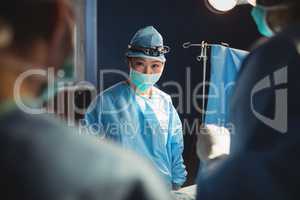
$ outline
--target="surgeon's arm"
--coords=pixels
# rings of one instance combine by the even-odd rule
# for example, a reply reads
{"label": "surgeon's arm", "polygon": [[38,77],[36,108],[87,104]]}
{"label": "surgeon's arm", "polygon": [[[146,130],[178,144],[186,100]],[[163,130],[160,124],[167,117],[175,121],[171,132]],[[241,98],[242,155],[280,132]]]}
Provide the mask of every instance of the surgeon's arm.
{"label": "surgeon's arm", "polygon": [[104,131],[103,125],[101,121],[101,117],[102,113],[101,106],[98,105],[101,104],[99,103],[98,98],[94,100],[89,107],[88,110],[85,115],[85,120],[84,118],[85,125],[84,125],[87,130],[86,130],[90,135],[94,135],[103,137],[105,136]]}
{"label": "surgeon's arm", "polygon": [[171,134],[171,143],[172,163],[172,181],[173,187],[174,189],[178,189],[183,185],[186,180],[186,176],[187,174],[184,163],[182,155],[184,147],[183,141],[183,137],[182,124],[176,110],[172,104],[171,108],[170,119],[170,128]]}
{"label": "surgeon's arm", "polygon": [[95,123],[97,123],[98,119],[97,119],[98,117],[96,113],[96,109],[91,107],[89,107],[89,108],[85,115],[85,120],[86,124],[90,126],[91,125]]}

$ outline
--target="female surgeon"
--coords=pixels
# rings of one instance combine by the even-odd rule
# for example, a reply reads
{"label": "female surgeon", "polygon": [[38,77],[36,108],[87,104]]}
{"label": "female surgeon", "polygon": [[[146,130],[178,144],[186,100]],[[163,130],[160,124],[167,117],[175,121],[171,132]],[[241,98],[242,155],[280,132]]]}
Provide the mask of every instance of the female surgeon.
{"label": "female surgeon", "polygon": [[152,26],[148,26],[139,30],[132,39],[128,48],[126,55],[130,71],[128,80],[118,83],[101,93],[93,102],[86,113],[85,120],[89,127],[98,127],[99,133],[103,134],[105,138],[110,139],[120,144],[125,148],[130,149],[147,158],[152,162],[171,189],[177,190],[182,186],[186,179],[187,174],[182,156],[183,148],[183,138],[182,125],[177,112],[172,104],[171,97],[153,85],[160,79],[163,72],[166,60],[164,54],[168,52],[169,48],[163,45],[163,39],[160,33]]}

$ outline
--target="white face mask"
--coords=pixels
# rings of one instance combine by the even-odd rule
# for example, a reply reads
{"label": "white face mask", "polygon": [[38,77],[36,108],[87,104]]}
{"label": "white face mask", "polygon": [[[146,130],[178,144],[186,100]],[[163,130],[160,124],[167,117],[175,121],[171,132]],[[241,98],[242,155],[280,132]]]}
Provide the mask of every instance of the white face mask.
{"label": "white face mask", "polygon": [[155,84],[158,82],[162,74],[163,73],[149,74],[145,74],[132,69],[131,67],[130,72],[130,80],[137,88],[140,92],[145,92],[149,89]]}

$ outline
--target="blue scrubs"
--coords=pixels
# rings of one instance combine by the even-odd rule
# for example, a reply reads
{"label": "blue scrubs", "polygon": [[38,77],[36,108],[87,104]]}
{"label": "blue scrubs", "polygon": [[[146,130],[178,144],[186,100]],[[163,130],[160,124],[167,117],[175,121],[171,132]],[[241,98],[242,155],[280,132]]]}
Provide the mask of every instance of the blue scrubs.
{"label": "blue scrubs", "polygon": [[132,150],[143,156],[149,158],[169,185],[173,184],[180,186],[185,182],[187,173],[185,167],[182,156],[183,148],[183,138],[182,125],[176,110],[172,104],[171,97],[158,89],[154,87],[152,96],[149,98],[138,95],[126,82],[121,82],[106,90],[97,97],[90,107],[85,117],[88,126],[99,127],[99,133],[104,134],[105,137],[117,142],[124,147]]}

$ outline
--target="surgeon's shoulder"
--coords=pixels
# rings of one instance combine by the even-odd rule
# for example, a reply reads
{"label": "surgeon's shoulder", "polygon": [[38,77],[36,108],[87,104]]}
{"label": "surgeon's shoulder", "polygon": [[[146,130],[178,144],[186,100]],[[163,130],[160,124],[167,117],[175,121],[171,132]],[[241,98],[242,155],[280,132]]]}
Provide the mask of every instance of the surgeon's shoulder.
{"label": "surgeon's shoulder", "polygon": [[117,83],[101,92],[97,97],[98,102],[99,101],[109,99],[113,97],[114,98],[116,98],[120,96],[129,89],[129,88],[128,84],[124,81]]}
{"label": "surgeon's shoulder", "polygon": [[172,101],[171,96],[163,91],[156,87],[153,87],[154,94],[159,97],[167,101],[172,103]]}
{"label": "surgeon's shoulder", "polygon": [[123,81],[121,82],[119,82],[104,90],[101,94],[104,95],[108,95],[118,93],[121,91],[125,90],[123,89],[128,89],[128,86],[127,82]]}

